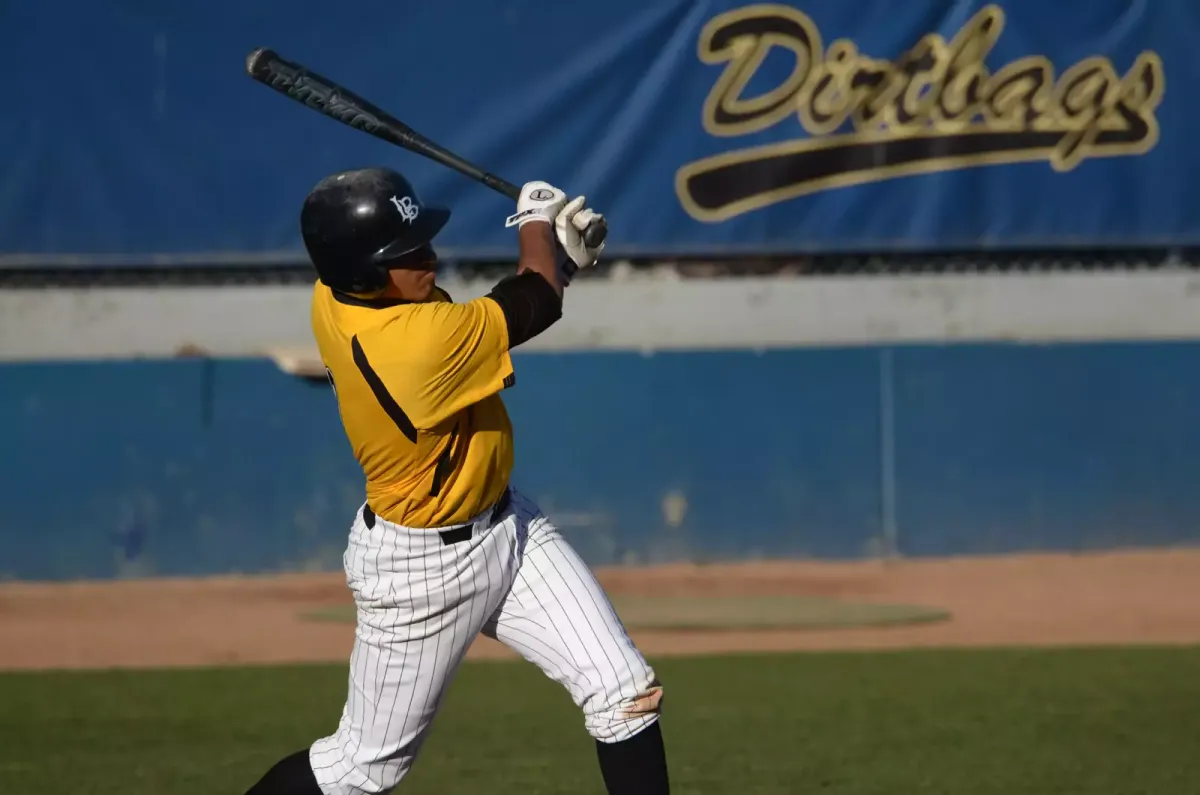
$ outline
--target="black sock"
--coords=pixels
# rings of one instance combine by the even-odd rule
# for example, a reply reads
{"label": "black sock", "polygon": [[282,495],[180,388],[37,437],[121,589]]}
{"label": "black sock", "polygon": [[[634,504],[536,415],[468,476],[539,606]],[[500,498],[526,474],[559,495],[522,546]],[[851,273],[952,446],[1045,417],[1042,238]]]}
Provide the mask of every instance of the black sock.
{"label": "black sock", "polygon": [[669,785],[665,751],[660,725],[657,721],[629,739],[615,743],[596,742],[600,768],[609,795],[669,795]]}
{"label": "black sock", "polygon": [[276,763],[245,795],[323,795],[314,776],[309,759],[309,751],[305,749],[288,756]]}

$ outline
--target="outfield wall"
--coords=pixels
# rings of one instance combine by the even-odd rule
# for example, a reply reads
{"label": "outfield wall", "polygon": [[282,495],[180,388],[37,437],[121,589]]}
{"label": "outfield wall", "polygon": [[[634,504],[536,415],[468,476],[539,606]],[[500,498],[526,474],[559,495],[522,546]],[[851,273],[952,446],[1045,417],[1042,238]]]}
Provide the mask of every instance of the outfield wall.
{"label": "outfield wall", "polygon": [[[518,384],[505,397],[517,429],[517,482],[549,510],[592,564],[789,556],[844,558],[883,554],[932,555],[1163,545],[1200,540],[1200,341],[1149,339],[1168,316],[1145,315],[1143,340],[1010,341],[974,339],[970,323],[959,329],[968,341],[746,345],[720,350],[548,349],[517,355]],[[1,577],[68,578],[335,569],[362,489],[327,386],[285,374],[269,357],[15,362],[0,365]],[[951,281],[941,290],[918,291],[928,322],[938,306],[956,312]],[[127,323],[120,291],[109,291],[112,317]],[[572,299],[582,306],[603,295],[580,286]],[[686,300],[670,283],[658,287],[665,302]],[[1173,300],[1184,303],[1195,292],[1183,278]],[[57,300],[52,293],[25,291],[21,301]],[[1046,287],[1031,281],[1023,306]],[[109,321],[94,316],[97,337]],[[1065,319],[1072,297],[1059,296]],[[1077,317],[1070,328],[1086,337]]]}

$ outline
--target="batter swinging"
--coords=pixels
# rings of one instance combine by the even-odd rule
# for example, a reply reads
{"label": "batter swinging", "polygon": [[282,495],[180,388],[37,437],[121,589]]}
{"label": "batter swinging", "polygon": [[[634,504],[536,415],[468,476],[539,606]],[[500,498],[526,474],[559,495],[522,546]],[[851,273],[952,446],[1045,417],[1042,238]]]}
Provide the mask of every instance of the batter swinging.
{"label": "batter swinging", "polygon": [[357,606],[357,630],[350,662],[348,697],[336,732],[278,762],[246,795],[353,795],[388,792],[404,778],[418,754],[464,654],[478,633],[500,640],[566,688],[583,713],[585,729],[595,740],[602,776],[610,795],[666,795],[669,791],[664,746],[658,722],[663,687],[629,637],[594,576],[534,503],[508,484],[513,462],[513,430],[499,393],[516,382],[509,351],[544,331],[561,317],[565,275],[559,264],[559,246],[579,268],[594,265],[600,249],[588,249],[580,235],[596,214],[545,181],[525,184],[507,225],[518,227],[520,258],[518,273],[499,282],[486,297],[458,304],[435,284],[436,255],[430,243],[449,218],[449,210],[423,204],[407,180],[392,170],[368,169],[335,174],[319,183],[305,200],[301,215],[302,236],[319,278],[312,298],[312,326],[351,446],[366,475],[366,501],[353,521],[344,558],[347,581]]}

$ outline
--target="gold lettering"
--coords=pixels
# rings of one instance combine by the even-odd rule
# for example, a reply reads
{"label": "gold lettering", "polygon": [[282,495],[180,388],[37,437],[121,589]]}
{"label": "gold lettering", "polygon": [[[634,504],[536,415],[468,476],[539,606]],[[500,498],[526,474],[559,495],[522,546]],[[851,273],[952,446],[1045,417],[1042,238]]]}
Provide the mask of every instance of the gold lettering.
{"label": "gold lettering", "polygon": [[889,62],[863,58],[855,80],[856,85],[865,91],[866,95],[852,114],[852,121],[856,130],[864,130],[893,127],[896,122],[893,104],[904,88],[904,76],[895,69],[894,65]]}
{"label": "gold lettering", "polygon": [[981,110],[983,88],[990,75],[984,61],[995,45],[1004,27],[1004,14],[998,7],[989,5],[979,10],[946,47],[947,69],[938,109],[939,113],[938,128],[947,133],[966,130]]}
{"label": "gold lettering", "polygon": [[[1075,167],[1093,150],[1097,136],[1105,126],[1112,129],[1113,112],[1119,97],[1118,93],[1119,79],[1110,63],[1102,57],[1089,57],[1071,67],[1062,74],[1056,84],[1052,106],[1054,110],[1054,125],[1066,132],[1055,148],[1049,162],[1057,171],[1067,171]],[[1117,130],[1122,126],[1119,119],[1115,119]]]}
{"label": "gold lettering", "polygon": [[[709,64],[728,63],[706,98],[703,114],[704,129],[715,136],[735,136],[748,134],[769,128],[793,112],[792,99],[819,61],[822,50],[820,32],[805,14],[786,6],[758,5],[725,13],[711,19],[701,31],[698,50],[700,60]],[[793,72],[783,83],[762,95],[750,98],[742,97],[747,86],[765,60],[771,48],[777,46],[791,50],[795,57]]]}
{"label": "gold lettering", "polygon": [[981,109],[986,123],[992,130],[1017,132],[1031,128],[1037,119],[1044,118],[1051,101],[1051,87],[1053,83],[1053,65],[1046,58],[1039,56],[1029,56],[1007,65],[992,76],[987,85],[985,92],[988,99]]}
{"label": "gold lettering", "polygon": [[907,129],[922,127],[932,117],[939,99],[938,87],[944,82],[947,65],[943,57],[944,45],[936,34],[925,37],[908,55],[901,68],[909,75],[908,84],[900,98],[896,113],[897,126]]}
{"label": "gold lettering", "polygon": [[802,127],[814,135],[824,135],[832,133],[843,126],[864,95],[863,91],[852,84],[859,57],[856,45],[847,40],[840,40],[831,44],[824,63],[820,64],[798,95],[798,111]]}
{"label": "gold lettering", "polygon": [[[681,167],[676,176],[676,190],[685,209],[698,220],[717,221],[805,194],[902,176],[984,165],[1040,161],[1067,172],[1088,158],[1140,154],[1150,150],[1159,139],[1156,112],[1165,91],[1164,67],[1158,54],[1143,51],[1123,77],[1106,57],[1092,56],[1066,67],[1056,79],[1054,65],[1043,55],[1026,55],[991,72],[985,64],[1005,28],[1005,15],[997,4],[983,6],[947,41],[935,32],[926,35],[893,62],[869,57],[850,39],[837,39],[824,51],[820,31],[806,15],[791,6],[762,4],[743,7],[712,18],[701,33],[698,51],[702,62],[726,65],[704,101],[703,128],[714,136],[738,136],[769,129],[794,113],[807,137],[713,156]],[[781,84],[753,98],[743,94],[773,47],[787,50],[796,59],[791,74]]]}

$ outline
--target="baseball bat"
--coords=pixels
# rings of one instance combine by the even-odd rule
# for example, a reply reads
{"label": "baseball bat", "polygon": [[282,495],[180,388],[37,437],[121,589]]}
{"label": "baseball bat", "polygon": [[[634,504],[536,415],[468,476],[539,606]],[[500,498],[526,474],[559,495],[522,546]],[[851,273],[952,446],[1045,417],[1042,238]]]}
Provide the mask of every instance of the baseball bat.
{"label": "baseball bat", "polygon": [[[249,54],[246,61],[246,72],[255,80],[302,104],[344,124],[447,166],[514,200],[519,199],[520,187],[484,170],[424,136],[379,107],[335,82],[319,75],[302,65],[285,59],[269,48],[258,48]],[[596,219],[584,230],[583,237],[588,248],[598,247],[608,234],[604,219]]]}

